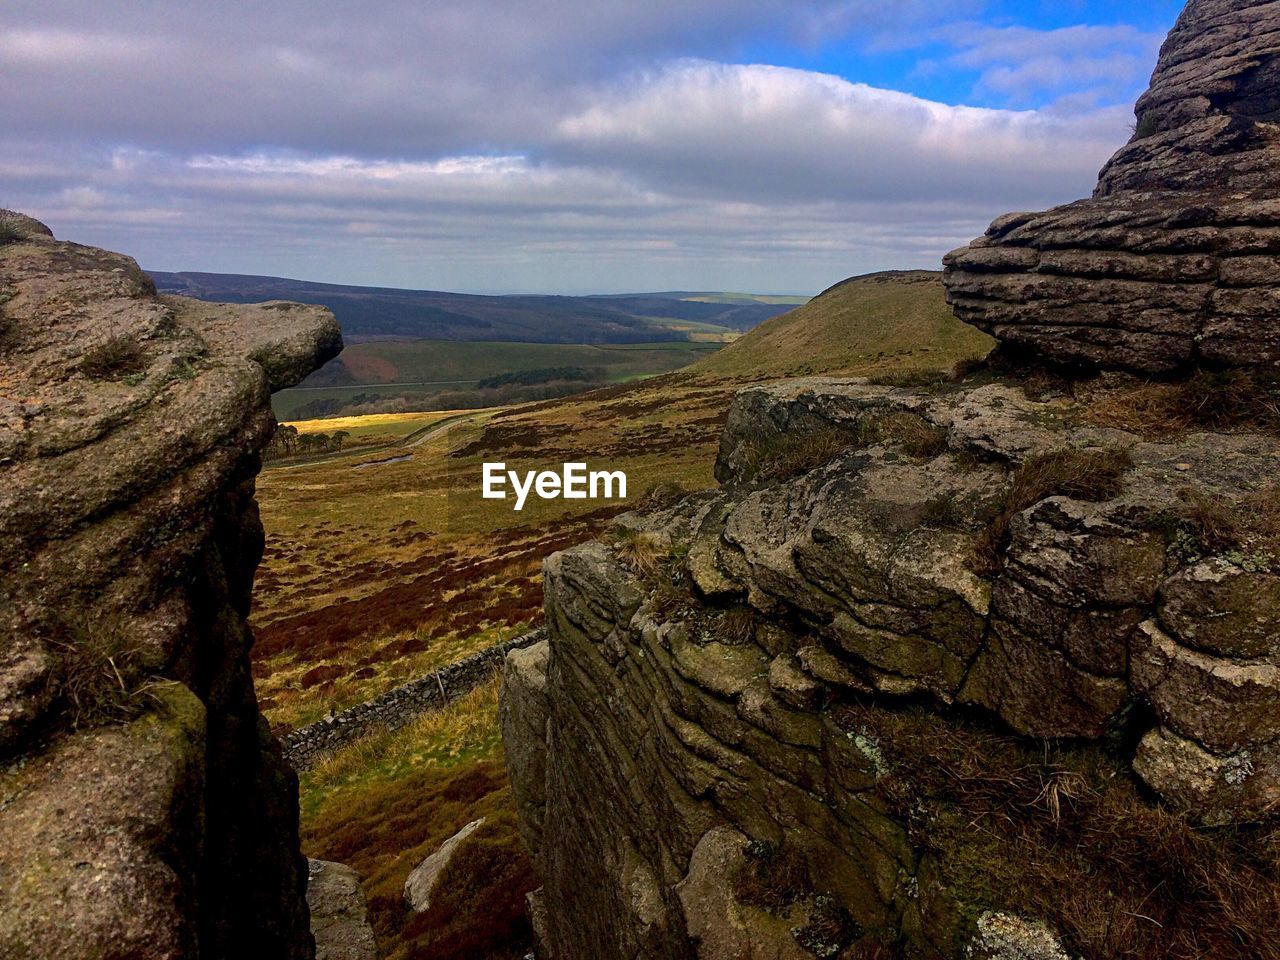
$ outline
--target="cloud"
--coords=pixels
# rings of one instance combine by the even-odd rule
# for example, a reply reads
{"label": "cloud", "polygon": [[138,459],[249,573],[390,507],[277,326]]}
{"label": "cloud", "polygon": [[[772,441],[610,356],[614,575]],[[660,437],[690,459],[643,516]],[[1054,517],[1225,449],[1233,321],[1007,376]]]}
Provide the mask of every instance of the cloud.
{"label": "cloud", "polygon": [[[863,269],[936,265],[943,251],[977,234],[993,216],[1013,207],[1038,208],[1087,193],[1102,162],[1126,137],[1127,109],[1103,108],[1071,76],[1103,86],[1141,35],[1131,32],[991,30],[955,22],[987,7],[985,0],[906,0],[892,7],[865,0],[653,0],[644,4],[601,4],[592,0],[389,0],[372,6],[348,0],[238,0],[202,5],[141,0],[118,6],[79,0],[8,0],[0,9],[0,201],[42,216],[62,235],[126,250],[153,268],[275,273],[316,279],[477,290],[567,290],[764,286],[811,291]],[[808,70],[741,63],[743,50],[762,35],[821,45],[846,36],[851,49],[887,49],[921,41],[943,51],[938,69],[974,74],[988,99],[1022,102],[1035,89],[1061,99],[1056,109],[986,109],[949,105]]]}
{"label": "cloud", "polygon": [[1080,25],[1050,30],[1039,30],[1018,26],[995,28],[972,23],[949,26],[940,32],[957,51],[945,60],[945,66],[978,71],[974,94],[1014,104],[1024,104],[1043,99],[1046,94],[1055,97],[1074,96],[1077,104],[1081,90],[1090,91],[1093,102],[1131,103],[1134,90],[1144,84],[1151,72],[1163,35],[1124,25],[1100,26]]}
{"label": "cloud", "polygon": [[7,174],[42,199],[34,212],[94,232],[111,223],[150,267],[262,272],[261,251],[270,249],[274,271],[315,278],[451,288],[567,290],[758,285],[767,274],[770,289],[813,290],[858,270],[935,265],[943,252],[977,234],[993,216],[1012,206],[1043,206],[1082,194],[1124,132],[1124,117],[1111,110],[1069,119],[1039,113],[954,107],[809,71],[697,61],[683,61],[579,92],[580,108],[557,119],[528,153],[456,154],[421,160],[366,158],[351,154],[272,150],[194,153],[119,148],[86,157],[69,148],[41,156],[36,145],[18,154]]}
{"label": "cloud", "polygon": [[562,151],[578,160],[624,167],[652,179],[717,196],[747,196],[775,201],[860,201],[882,196],[907,201],[1021,204],[1090,190],[1099,167],[1123,139],[1124,117],[1114,111],[1089,112],[1067,119],[1038,113],[951,106],[818,73],[778,67],[685,61],[604,91],[588,109],[562,120],[558,128]]}

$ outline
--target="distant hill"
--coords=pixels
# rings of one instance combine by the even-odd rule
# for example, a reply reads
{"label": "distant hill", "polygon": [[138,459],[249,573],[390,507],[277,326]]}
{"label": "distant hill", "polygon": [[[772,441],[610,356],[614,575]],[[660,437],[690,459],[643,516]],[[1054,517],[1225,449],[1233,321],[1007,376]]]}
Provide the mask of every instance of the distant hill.
{"label": "distant hill", "polygon": [[949,369],[958,360],[987,353],[995,341],[957,320],[945,302],[940,273],[924,271],[885,272],[852,278],[832,287],[803,306],[763,323],[745,336],[690,368],[691,372],[746,381],[818,374],[871,375],[875,373]]}
{"label": "distant hill", "polygon": [[538,343],[638,343],[696,339],[725,340],[789,310],[793,303],[761,301],[794,300],[803,298],[755,297],[749,294],[639,294],[593,297],[528,296],[488,296],[316,283],[272,277],[190,272],[150,272],[160,291],[211,301],[245,303],[277,299],[324,305],[332,309],[347,337],[390,337],[461,341],[512,341]]}

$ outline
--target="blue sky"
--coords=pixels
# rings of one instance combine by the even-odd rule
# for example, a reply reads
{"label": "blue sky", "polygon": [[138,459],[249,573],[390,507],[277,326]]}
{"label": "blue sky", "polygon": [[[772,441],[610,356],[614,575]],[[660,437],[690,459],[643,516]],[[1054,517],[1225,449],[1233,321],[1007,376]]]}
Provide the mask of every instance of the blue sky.
{"label": "blue sky", "polygon": [[1144,86],[1155,62],[1137,61],[1134,71],[1122,70],[1119,84],[1090,83],[1087,78],[1065,78],[1061,85],[1028,86],[1025,90],[1011,91],[983,84],[983,76],[990,68],[1017,66],[1014,57],[996,58],[983,66],[957,57],[957,42],[985,31],[1023,32],[1025,44],[1040,43],[1044,53],[1057,53],[1052,34],[1082,32],[1080,28],[1121,28],[1111,37],[1082,38],[1075,52],[1111,51],[1138,60],[1148,47],[1135,35],[1146,34],[1154,44],[1167,33],[1184,5],[1183,0],[1152,0],[1146,3],[1121,3],[1093,0],[969,3],[959,0],[949,8],[959,16],[945,26],[912,19],[908,32],[853,27],[852,33],[802,41],[777,36],[757,38],[746,45],[741,53],[747,60],[813,70],[950,103],[992,107],[1041,108],[1051,106],[1063,95],[1084,93],[1104,103],[1130,103]]}
{"label": "blue sky", "polygon": [[485,292],[605,292],[672,288],[813,292],[852,274],[897,267],[930,267],[1005,210],[1045,208],[1089,193],[1101,164],[1130,136],[1133,101],[1144,87],[1181,4],[954,0],[648,0],[644,4],[572,0],[381,0],[233,0],[199,5],[157,0],[8,0],[0,9],[0,202],[45,219],[58,235],[131,252],[145,267],[271,274],[327,281]]}

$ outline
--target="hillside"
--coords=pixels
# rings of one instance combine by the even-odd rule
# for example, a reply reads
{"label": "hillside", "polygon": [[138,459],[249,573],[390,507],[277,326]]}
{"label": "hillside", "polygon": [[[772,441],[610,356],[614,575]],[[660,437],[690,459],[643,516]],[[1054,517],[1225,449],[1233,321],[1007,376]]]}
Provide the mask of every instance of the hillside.
{"label": "hillside", "polygon": [[872,375],[878,372],[949,369],[956,361],[985,353],[994,341],[956,320],[945,302],[940,273],[924,271],[901,271],[855,277],[835,285],[805,305],[762,324],[747,335],[691,368],[694,373],[739,379],[765,379],[818,374]]}
{"label": "hillside", "polygon": [[786,298],[790,303],[762,302],[743,294],[730,294],[723,302],[713,293],[645,294],[601,297],[528,296],[488,296],[308,282],[274,277],[193,272],[172,273],[156,271],[150,273],[160,291],[209,301],[239,303],[286,300],[330,307],[347,337],[394,337],[471,341],[513,341],[547,343],[632,343],[690,339],[700,336],[719,338],[749,329],[788,310],[797,298]]}
{"label": "hillside", "polygon": [[534,388],[497,395],[483,389],[487,378],[533,375],[527,382],[536,385],[556,381],[569,373],[574,393],[607,383],[620,383],[677,370],[717,350],[721,345],[680,340],[631,344],[566,344],[421,340],[376,340],[348,345],[340,356],[308,378],[300,387],[278,392],[272,402],[280,419],[328,415],[347,406],[370,407],[417,409],[443,409],[442,404],[455,403],[469,407],[502,405],[527,399],[541,399],[557,394],[537,394]]}

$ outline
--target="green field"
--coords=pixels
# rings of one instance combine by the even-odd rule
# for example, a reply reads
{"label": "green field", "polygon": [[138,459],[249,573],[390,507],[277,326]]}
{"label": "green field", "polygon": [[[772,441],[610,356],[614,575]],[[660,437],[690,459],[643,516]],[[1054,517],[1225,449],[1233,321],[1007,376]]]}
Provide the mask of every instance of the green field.
{"label": "green field", "polygon": [[474,389],[480,379],[507,373],[571,366],[600,371],[605,382],[621,383],[678,370],[721,349],[722,343],[679,341],[659,343],[597,345],[413,340],[361,342],[349,345],[339,357],[344,374],[328,370],[298,388],[282,391],[272,398],[276,414],[282,420],[293,419],[300,406],[317,399],[346,399],[360,394],[390,397],[415,396]]}

